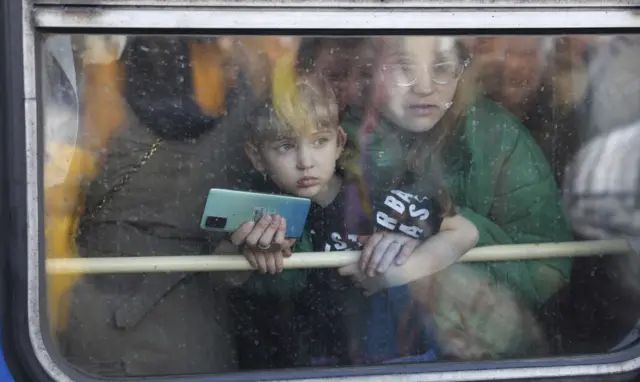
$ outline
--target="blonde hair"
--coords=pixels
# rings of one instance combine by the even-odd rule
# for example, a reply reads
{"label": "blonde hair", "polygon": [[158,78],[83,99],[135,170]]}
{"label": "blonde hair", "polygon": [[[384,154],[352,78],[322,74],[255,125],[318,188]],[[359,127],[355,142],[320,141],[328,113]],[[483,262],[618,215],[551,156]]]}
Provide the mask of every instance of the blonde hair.
{"label": "blonde hair", "polygon": [[281,56],[276,62],[272,78],[271,95],[270,100],[256,110],[255,119],[250,127],[248,139],[252,143],[257,145],[283,137],[312,133],[317,130],[336,128],[339,124],[339,113],[337,99],[328,83],[320,77],[312,75],[300,76],[295,71],[296,57],[295,52]]}
{"label": "blonde hair", "polygon": [[249,136],[250,143],[257,145],[280,138],[310,134],[318,130],[334,129],[338,127],[338,106],[336,98],[328,86],[318,78],[303,78],[295,82],[294,86],[288,92],[280,93],[279,97],[266,102],[256,113],[254,122],[251,126]]}

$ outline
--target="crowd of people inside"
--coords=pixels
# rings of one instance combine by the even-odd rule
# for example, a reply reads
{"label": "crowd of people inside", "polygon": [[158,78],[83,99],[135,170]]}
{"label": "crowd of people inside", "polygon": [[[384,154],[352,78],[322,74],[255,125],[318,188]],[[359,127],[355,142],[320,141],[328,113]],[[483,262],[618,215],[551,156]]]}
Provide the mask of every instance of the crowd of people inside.
{"label": "crowd of people inside", "polygon": [[[573,230],[561,198],[567,164],[601,124],[612,124],[597,86],[605,75],[632,75],[633,66],[616,65],[593,73],[591,66],[621,38],[504,36],[496,37],[442,36],[328,37],[236,37],[50,36],[43,48],[45,163],[45,219],[47,258],[242,254],[254,271],[48,276],[49,319],[59,352],[79,370],[105,376],[131,376],[212,373],[280,368],[538,357],[551,355],[558,349],[542,316],[572,282],[575,261],[568,257],[465,263],[458,260],[474,247],[569,242],[583,238]],[[270,214],[244,224],[230,234],[201,230],[200,220],[208,192],[212,187],[310,198],[311,205],[302,237],[285,238],[287,220]],[[305,252],[330,252],[360,250],[359,262],[337,269],[284,269],[284,259]],[[636,43],[623,54],[639,54]]]}

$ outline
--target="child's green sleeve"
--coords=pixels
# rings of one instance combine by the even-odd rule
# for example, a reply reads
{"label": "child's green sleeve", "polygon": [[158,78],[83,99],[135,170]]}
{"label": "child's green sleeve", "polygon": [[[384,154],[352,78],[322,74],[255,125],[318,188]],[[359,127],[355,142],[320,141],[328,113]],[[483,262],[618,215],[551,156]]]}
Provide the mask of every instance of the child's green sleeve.
{"label": "child's green sleeve", "polygon": [[[299,292],[306,287],[307,283],[308,269],[290,269],[274,275],[255,273],[247,282],[244,287],[257,294],[271,294],[283,297],[289,296]],[[309,252],[313,251],[311,240],[309,233],[305,230],[302,237],[295,243],[292,249],[294,254],[302,252]]]}

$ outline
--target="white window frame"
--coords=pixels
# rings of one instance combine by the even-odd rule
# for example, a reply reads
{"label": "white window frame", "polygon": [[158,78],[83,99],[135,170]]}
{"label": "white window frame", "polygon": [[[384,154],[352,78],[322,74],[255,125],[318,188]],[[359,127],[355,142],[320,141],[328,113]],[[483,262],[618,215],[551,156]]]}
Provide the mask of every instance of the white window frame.
{"label": "white window frame", "polygon": [[[640,15],[636,0],[606,1],[530,0],[407,1],[392,0],[382,3],[375,1],[301,1],[297,0],[245,1],[239,6],[240,1],[184,0],[23,0],[23,37],[26,144],[25,151],[27,167],[29,320],[30,336],[37,358],[53,379],[60,381],[71,381],[71,377],[62,370],[47,350],[41,329],[41,284],[43,277],[41,243],[40,161],[36,69],[36,51],[38,44],[38,28],[51,32],[63,27],[67,34],[75,29],[86,31],[97,27],[125,33],[130,29],[153,29],[155,33],[173,29],[225,29],[225,33],[235,30],[285,30],[289,33],[305,30],[335,30],[348,31],[371,30],[400,31],[415,30],[434,31],[453,30],[474,33],[487,30],[536,30],[543,29],[564,30],[570,33],[584,28],[604,30],[615,33],[614,29],[630,28],[640,32]],[[639,348],[634,350],[636,358],[624,359],[610,355],[582,357],[586,359],[602,359],[598,364],[574,364],[547,366],[515,361],[502,361],[482,364],[482,369],[461,371],[459,367],[438,364],[419,366],[405,366],[406,374],[397,374],[331,378],[331,380],[368,381],[392,380],[397,381],[449,381],[492,380],[599,375],[621,373],[640,368]]]}
{"label": "white window frame", "polygon": [[31,3],[39,5],[92,5],[111,6],[115,5],[126,6],[166,6],[179,7],[183,6],[192,7],[275,7],[299,7],[316,8],[320,7],[337,8],[432,8],[438,9],[447,8],[565,8],[578,7],[582,8],[625,7],[633,7],[639,4],[634,0],[386,0],[382,1],[378,0],[245,0],[241,1],[235,0],[32,0]]}

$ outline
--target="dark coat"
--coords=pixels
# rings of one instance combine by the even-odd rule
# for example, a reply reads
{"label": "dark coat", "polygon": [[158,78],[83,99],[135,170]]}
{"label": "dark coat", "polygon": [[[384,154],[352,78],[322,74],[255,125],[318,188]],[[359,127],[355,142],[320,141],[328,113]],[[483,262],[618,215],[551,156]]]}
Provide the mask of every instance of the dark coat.
{"label": "dark coat", "polygon": [[[142,122],[132,116],[123,132],[110,142],[101,173],[88,190],[87,212],[82,220],[78,246],[82,257],[142,256],[211,254],[220,238],[201,230],[199,225],[208,190],[213,187],[234,187],[234,180],[240,179],[233,166],[242,162],[239,141],[231,138],[242,128],[246,102],[230,105],[228,115],[220,119],[196,115],[199,125],[195,128],[193,113],[198,111],[188,88],[180,86],[157,89],[159,78],[146,70],[151,59],[139,48],[145,40],[134,40],[125,53],[124,61],[128,68],[128,101]],[[235,346],[227,307],[226,288],[216,280],[213,273],[192,274],[176,272],[123,275],[92,275],[84,277],[73,290],[70,324],[62,337],[63,352],[73,364],[84,370],[101,375],[132,376],[195,373],[218,373],[234,370],[236,366]],[[175,57],[188,55],[185,43],[162,39],[163,49],[156,71],[175,71],[189,81],[189,66]],[[163,137],[157,149],[144,164],[139,165],[159,137]],[[140,96],[140,89],[160,90],[148,92],[144,98]],[[230,95],[228,99],[247,101],[244,97]],[[165,107],[165,105],[185,105],[183,116],[179,107]],[[121,188],[116,185],[125,178],[129,179]]]}

